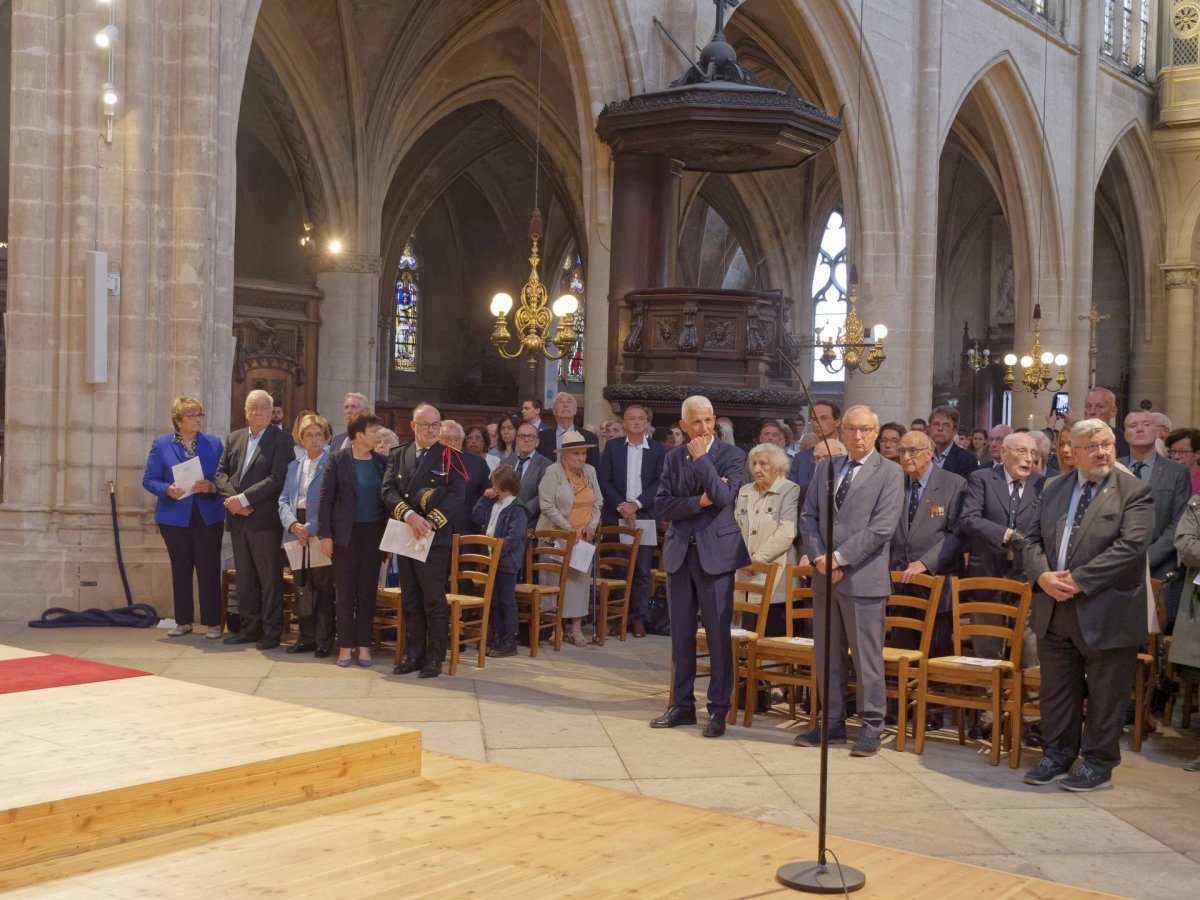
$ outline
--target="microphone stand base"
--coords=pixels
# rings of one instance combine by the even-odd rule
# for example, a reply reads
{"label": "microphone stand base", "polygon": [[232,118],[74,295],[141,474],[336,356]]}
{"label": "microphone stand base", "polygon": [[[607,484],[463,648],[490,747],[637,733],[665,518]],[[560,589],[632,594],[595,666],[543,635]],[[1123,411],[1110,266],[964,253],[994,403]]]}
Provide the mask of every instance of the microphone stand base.
{"label": "microphone stand base", "polygon": [[797,862],[784,865],[777,870],[776,879],[783,885],[798,891],[817,894],[840,894],[857,891],[865,885],[865,874],[854,868],[838,864],[826,865],[814,862]]}

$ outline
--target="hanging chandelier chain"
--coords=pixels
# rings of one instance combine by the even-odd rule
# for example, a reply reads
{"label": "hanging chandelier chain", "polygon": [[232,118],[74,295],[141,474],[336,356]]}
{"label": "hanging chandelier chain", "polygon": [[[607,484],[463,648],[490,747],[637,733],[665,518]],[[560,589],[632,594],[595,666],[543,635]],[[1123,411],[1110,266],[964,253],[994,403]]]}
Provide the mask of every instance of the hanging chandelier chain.
{"label": "hanging chandelier chain", "polygon": [[533,205],[534,210],[539,208],[540,144],[540,134],[542,99],[542,81],[544,46],[544,8],[539,0],[538,62],[537,67],[537,97],[535,127],[535,161]]}

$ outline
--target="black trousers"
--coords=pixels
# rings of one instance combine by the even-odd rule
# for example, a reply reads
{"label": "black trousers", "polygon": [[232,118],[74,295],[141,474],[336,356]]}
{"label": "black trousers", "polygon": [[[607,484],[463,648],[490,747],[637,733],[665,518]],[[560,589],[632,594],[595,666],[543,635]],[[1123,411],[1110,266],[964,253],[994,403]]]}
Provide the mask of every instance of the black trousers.
{"label": "black trousers", "polygon": [[[1081,633],[1075,606],[1075,599],[1055,604],[1047,631],[1038,643],[1042,680],[1040,699],[1044,755],[1060,765],[1069,767],[1079,755],[1100,773],[1108,773],[1120,763],[1119,741],[1133,684],[1138,647],[1095,650],[1088,646]],[[1085,684],[1087,701],[1087,718],[1083,720]]]}
{"label": "black trousers", "polygon": [[201,625],[218,626],[221,622],[221,547],[225,524],[220,521],[212,525],[204,525],[197,503],[193,503],[192,513],[189,525],[185,527],[160,524],[159,528],[168,552],[172,574],[174,617],[177,626],[194,624],[193,572],[198,586]]}
{"label": "black trousers", "polygon": [[707,697],[709,715],[722,716],[728,713],[733,686],[731,625],[732,621],[734,572],[711,575],[704,572],[700,564],[698,547],[690,545],[683,564],[677,572],[667,574],[668,594],[671,628],[674,704],[685,709],[695,710],[694,682],[696,675],[696,618],[698,613],[705,628],[711,668]]}
{"label": "black trousers", "polygon": [[645,624],[648,613],[649,583],[652,567],[653,547],[640,547],[634,565],[634,571],[631,587],[628,618],[630,623],[638,623]]}
{"label": "black trousers", "polygon": [[259,634],[263,639],[278,640],[282,632],[283,556],[281,551],[282,527],[250,529],[240,522],[229,522],[237,582],[238,612],[240,620],[240,633],[246,635]]}
{"label": "black trousers", "polygon": [[448,612],[446,589],[451,552],[451,545],[432,546],[425,562],[419,562],[407,557],[398,557],[402,607],[406,631],[405,655],[409,660],[419,664],[440,663],[444,661],[448,644]]}
{"label": "black trousers", "polygon": [[[312,616],[298,616],[299,634],[298,642],[302,644],[315,643],[319,648],[332,648],[335,631],[335,591],[332,565],[315,568],[310,568],[307,575],[312,592],[313,612]],[[306,509],[295,510],[297,519],[300,524],[306,524]],[[318,539],[315,534],[309,537],[315,543]]]}
{"label": "black trousers", "polygon": [[335,545],[333,557],[333,576],[336,584],[337,640],[339,648],[370,647],[372,642],[377,590],[384,553],[378,549],[387,523],[383,520],[376,522],[353,523],[350,546]]}

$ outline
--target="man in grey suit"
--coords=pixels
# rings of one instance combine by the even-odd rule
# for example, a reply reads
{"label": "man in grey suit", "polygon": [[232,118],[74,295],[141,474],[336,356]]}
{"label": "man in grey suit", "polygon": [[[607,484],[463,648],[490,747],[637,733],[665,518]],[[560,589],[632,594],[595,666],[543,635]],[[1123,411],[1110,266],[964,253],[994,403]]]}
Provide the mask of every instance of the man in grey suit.
{"label": "man in grey suit", "polygon": [[1172,621],[1178,608],[1182,585],[1182,576],[1173,542],[1175,532],[1191,495],[1191,476],[1186,467],[1172,460],[1159,456],[1156,451],[1158,425],[1152,413],[1138,409],[1125,417],[1125,435],[1129,448],[1129,455],[1119,460],[1137,477],[1150,485],[1154,497],[1155,522],[1148,554],[1152,577],[1165,581],[1164,600],[1166,619]]}
{"label": "man in grey suit", "polygon": [[[816,568],[814,579],[814,619],[818,673],[823,672],[822,628],[830,628],[831,651],[829,684],[820,686],[829,712],[829,743],[846,743],[845,718],[848,652],[853,652],[857,683],[857,702],[862,728],[850,755],[864,757],[877,753],[883,728],[886,700],[882,649],[883,645],[886,597],[890,594],[889,544],[904,506],[903,474],[899,466],[873,451],[879,417],[867,406],[854,406],[842,418],[842,436],[849,455],[819,462],[804,501],[800,525],[806,552]],[[826,547],[828,468],[835,466],[833,546]],[[819,746],[821,737],[819,726],[795,738],[796,745]],[[826,596],[825,575],[827,564],[832,572],[832,596]]]}
{"label": "man in grey suit", "polygon": [[709,719],[701,734],[712,739],[723,735],[733,689],[732,626],[734,574],[751,561],[733,511],[744,468],[744,452],[715,438],[716,419],[710,400],[697,394],[683,401],[681,426],[691,441],[668,452],[654,503],[657,514],[671,525],[663,540],[663,566],[666,572],[671,629],[674,705],[649,724],[656,729],[696,724],[695,695],[697,612],[704,623],[711,665],[708,693]]}
{"label": "man in grey suit", "polygon": [[[1155,519],[1153,494],[1148,484],[1115,468],[1115,441],[1111,428],[1098,419],[1084,419],[1071,428],[1071,442],[1077,473],[1051,480],[1043,492],[1040,514],[1026,539],[1023,554],[1028,579],[1036,585],[1030,615],[1038,637],[1042,682],[1040,699],[1045,752],[1041,761],[1025,775],[1024,782],[1040,786],[1058,782],[1069,791],[1088,791],[1111,786],[1111,772],[1120,762],[1119,740],[1132,687],[1138,647],[1147,640],[1146,565]],[[1082,721],[1085,690],[1088,716]]]}
{"label": "man in grey suit", "polygon": [[[915,575],[955,575],[961,567],[961,550],[956,527],[966,482],[962,477],[932,465],[933,443],[927,433],[907,432],[899,443],[900,464],[905,474],[905,503],[890,544],[891,570],[903,572],[906,583]],[[951,652],[950,591],[946,583],[940,597],[932,598],[937,606],[937,618],[931,656],[947,655]],[[915,650],[917,644],[911,631],[903,631],[897,637],[899,646],[906,644]]]}
{"label": "man in grey suit", "polygon": [[539,429],[532,423],[526,420],[516,430],[515,449],[501,460],[500,464],[512,467],[517,473],[521,481],[521,490],[518,496],[526,510],[529,523],[536,522],[540,512],[538,487],[545,471],[552,463],[538,452]]}

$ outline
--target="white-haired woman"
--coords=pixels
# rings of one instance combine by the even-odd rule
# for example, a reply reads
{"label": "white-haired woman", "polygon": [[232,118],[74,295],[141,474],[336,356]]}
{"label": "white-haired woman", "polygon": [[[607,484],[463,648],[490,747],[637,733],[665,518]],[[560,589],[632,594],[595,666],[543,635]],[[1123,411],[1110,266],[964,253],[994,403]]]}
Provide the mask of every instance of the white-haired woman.
{"label": "white-haired woman", "polygon": [[[794,564],[796,557],[794,543],[798,526],[797,518],[800,495],[800,487],[786,478],[791,461],[784,449],[773,443],[762,443],[751,449],[748,458],[752,481],[739,489],[735,509],[735,517],[752,560],[767,563]],[[772,596],[766,631],[767,636],[784,634],[784,602],[786,598],[786,577],[777,578]]]}

